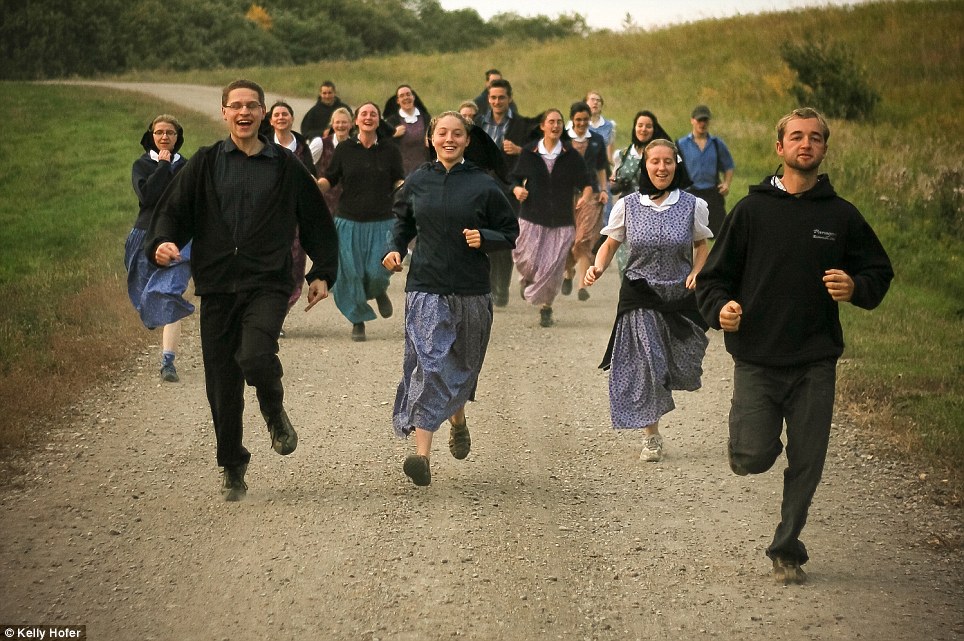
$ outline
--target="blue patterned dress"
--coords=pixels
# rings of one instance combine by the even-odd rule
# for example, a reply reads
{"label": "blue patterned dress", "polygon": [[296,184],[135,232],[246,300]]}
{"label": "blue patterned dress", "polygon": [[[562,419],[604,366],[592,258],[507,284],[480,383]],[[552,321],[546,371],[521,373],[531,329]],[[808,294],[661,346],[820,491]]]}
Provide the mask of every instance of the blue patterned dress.
{"label": "blue patterned dress", "polygon": [[[612,423],[615,429],[639,429],[656,423],[660,417],[675,408],[671,390],[695,390],[701,388],[702,361],[708,342],[705,332],[687,320],[694,330],[684,340],[674,336],[660,312],[648,309],[636,309],[623,314],[617,323],[609,385]],[[686,296],[685,282],[693,263],[693,242],[712,236],[706,225],[706,207],[697,208],[698,198],[676,189],[659,207],[636,191],[624,198],[625,243],[630,253],[625,275],[631,279],[645,279],[651,288],[665,301],[678,300]],[[603,231],[619,239],[620,228],[616,219]]]}

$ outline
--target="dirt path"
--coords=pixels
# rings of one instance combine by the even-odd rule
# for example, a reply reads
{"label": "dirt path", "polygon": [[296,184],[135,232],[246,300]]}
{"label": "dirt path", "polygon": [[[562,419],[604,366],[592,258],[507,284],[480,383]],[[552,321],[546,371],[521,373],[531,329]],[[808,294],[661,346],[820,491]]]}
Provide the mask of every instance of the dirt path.
{"label": "dirt path", "polygon": [[[178,364],[182,383],[162,386],[157,379],[155,347],[135,356],[113,383],[77,401],[48,446],[23,462],[24,472],[0,492],[2,521],[0,622],[87,625],[89,639],[128,640],[175,639],[472,640],[797,639],[950,640],[964,637],[961,554],[940,545],[961,533],[960,513],[929,502],[915,470],[879,457],[839,418],[823,483],[818,491],[804,537],[812,554],[809,585],[787,588],[771,585],[764,551],[780,514],[781,466],[763,476],[742,478],[729,474],[723,455],[732,363],[713,334],[701,392],[677,395],[678,409],[665,420],[668,459],[658,464],[638,462],[639,434],[617,434],[609,427],[606,375],[595,368],[608,338],[616,293],[615,281],[603,279],[585,304],[570,296],[557,302],[557,327],[541,329],[535,311],[516,297],[497,314],[477,402],[468,408],[474,448],[468,460],[457,462],[446,453],[444,430],[435,451],[432,486],[416,489],[401,472],[401,461],[413,446],[391,436],[390,411],[402,361],[402,315],[369,324],[368,343],[350,343],[350,327],[328,300],[309,314],[293,312],[282,347],[289,413],[302,438],[296,453],[285,459],[271,452],[253,393],[248,394],[246,445],[253,451],[247,500],[233,505],[221,501],[194,317],[188,319]],[[398,310],[402,309],[403,274],[394,278],[390,292]]]}

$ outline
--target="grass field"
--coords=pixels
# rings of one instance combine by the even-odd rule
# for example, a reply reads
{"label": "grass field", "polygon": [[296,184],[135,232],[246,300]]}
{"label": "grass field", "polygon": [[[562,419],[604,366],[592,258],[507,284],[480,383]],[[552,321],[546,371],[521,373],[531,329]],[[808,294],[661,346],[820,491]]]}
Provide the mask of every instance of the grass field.
{"label": "grass field", "polygon": [[[381,104],[400,82],[411,83],[433,113],[454,106],[480,92],[483,71],[495,65],[512,81],[521,112],[532,115],[552,106],[564,109],[591,88],[604,94],[606,115],[618,121],[620,146],[627,144],[631,116],[641,108],[653,109],[671,135],[686,134],[690,109],[697,103],[709,103],[716,116],[711,128],[731,145],[738,167],[729,204],[776,167],[773,124],[795,105],[786,90],[793,78],[778,55],[782,42],[812,39],[843,44],[860,54],[868,79],[883,97],[873,122],[831,122],[830,152],[824,166],[840,193],[860,207],[890,252],[898,276],[881,308],[871,313],[844,306],[848,348],[841,368],[840,397],[867,426],[958,471],[964,461],[964,270],[962,266],[964,186],[960,164],[964,145],[958,131],[959,110],[964,101],[964,2],[947,1],[887,3],[743,17],[690,24],[649,32],[600,35],[536,45],[497,43],[485,50],[445,56],[411,56],[330,62],[293,68],[230,69],[180,74],[159,72],[128,75],[121,79],[222,85],[238,76],[251,77],[272,91],[292,96],[312,96],[322,78],[335,79],[341,97],[354,105],[370,98]],[[25,369],[63,368],[65,335],[87,345],[137,321],[124,308],[122,246],[136,206],[129,184],[129,166],[138,153],[137,140],[151,114],[168,108],[102,91],[0,84],[8,111],[0,138],[0,287],[6,303],[0,314],[0,357],[6,389],[17,389]],[[189,145],[221,135],[216,124],[186,117]],[[93,321],[97,314],[108,314],[105,326]],[[139,335],[135,325],[124,336]]]}
{"label": "grass field", "polygon": [[221,129],[206,116],[179,113],[175,107],[121,93],[77,87],[0,83],[0,94],[7,111],[0,127],[0,280],[0,403],[6,410],[0,414],[0,446],[18,446],[37,433],[44,419],[58,416],[82,388],[104,379],[132,348],[150,339],[126,297],[126,274],[123,263],[124,242],[137,213],[137,201],[131,186],[131,164],[143,151],[138,142],[153,116],[166,111],[180,116],[186,131],[184,151],[188,156],[201,142],[208,143],[221,134]]}

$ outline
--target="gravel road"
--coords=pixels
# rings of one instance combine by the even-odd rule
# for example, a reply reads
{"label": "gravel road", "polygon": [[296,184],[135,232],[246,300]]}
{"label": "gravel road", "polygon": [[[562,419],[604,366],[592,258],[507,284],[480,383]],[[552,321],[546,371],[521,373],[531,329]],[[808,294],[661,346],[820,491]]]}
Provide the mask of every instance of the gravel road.
{"label": "gravel road", "polygon": [[[556,303],[557,326],[540,329],[537,310],[515,297],[497,315],[476,403],[467,408],[474,449],[464,462],[448,456],[444,430],[436,445],[432,486],[416,489],[401,472],[401,460],[415,445],[392,437],[390,410],[401,369],[403,330],[401,314],[368,324],[368,343],[351,343],[349,325],[328,300],[309,313],[292,312],[282,344],[288,412],[301,437],[297,452],[283,459],[272,451],[252,391],[246,397],[246,444],[253,453],[246,501],[222,502],[194,316],[187,320],[178,361],[181,384],[158,383],[155,346],[133,355],[112,382],[77,400],[45,448],[27,455],[0,491],[2,597],[0,624],[85,624],[89,639],[122,640],[497,640],[796,639],[949,640],[964,638],[962,571],[960,510],[935,504],[915,469],[884,456],[838,416],[825,475],[803,536],[812,555],[807,586],[772,585],[764,552],[779,516],[783,463],[765,475],[741,478],[728,472],[724,452],[732,364],[717,333],[712,333],[702,391],[677,394],[677,409],[663,421],[669,454],[660,464],[638,461],[641,434],[614,432],[609,426],[606,374],[595,369],[610,334],[617,282],[603,277],[586,303],[567,296]],[[149,88],[218,117],[218,89]],[[403,307],[403,274],[394,277],[390,292],[397,310]]]}

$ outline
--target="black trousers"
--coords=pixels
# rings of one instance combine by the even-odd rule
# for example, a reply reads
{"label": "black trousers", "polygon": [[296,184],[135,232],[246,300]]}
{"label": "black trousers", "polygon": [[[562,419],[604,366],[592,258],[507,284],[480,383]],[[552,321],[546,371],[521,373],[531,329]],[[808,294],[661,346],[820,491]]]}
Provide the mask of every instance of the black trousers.
{"label": "black trousers", "polygon": [[495,251],[488,254],[490,265],[490,280],[493,299],[496,305],[501,306],[507,304],[512,273],[513,269],[512,252],[508,250]]}
{"label": "black trousers", "polygon": [[780,523],[766,552],[768,557],[795,560],[803,565],[809,558],[806,548],[799,537],[806,523],[809,508],[823,472],[828,447],[835,392],[836,360],[831,359],[799,366],[787,367],[764,367],[735,360],[733,397],[729,420],[729,453],[731,463],[753,474],[763,473],[772,467],[783,450],[781,435],[786,420],[786,452],[788,465],[784,472],[784,485]]}
{"label": "black trousers", "polygon": [[251,454],[243,447],[244,384],[255,387],[262,415],[274,415],[283,409],[282,367],[278,354],[278,338],[287,309],[288,295],[277,291],[260,290],[233,294],[211,294],[202,296],[200,311],[200,329],[206,388],[217,440],[217,465],[232,466],[248,463]]}
{"label": "black trousers", "polygon": [[725,204],[725,199],[719,192],[716,186],[712,188],[706,189],[689,188],[685,190],[707,202],[709,211],[709,220],[708,225],[715,237],[718,236],[726,213]]}

